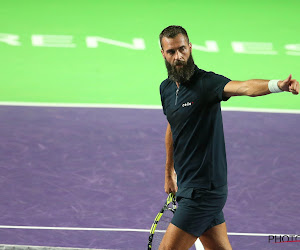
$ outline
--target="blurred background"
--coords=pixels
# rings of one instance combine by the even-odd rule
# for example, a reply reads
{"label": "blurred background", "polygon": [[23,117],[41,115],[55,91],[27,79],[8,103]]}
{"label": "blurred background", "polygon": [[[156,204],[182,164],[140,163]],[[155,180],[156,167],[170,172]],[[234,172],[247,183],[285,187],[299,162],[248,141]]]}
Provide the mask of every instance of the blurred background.
{"label": "blurred background", "polygon": [[[2,0],[0,11],[0,37],[1,71],[0,80],[1,86],[0,101],[11,102],[90,103],[160,105],[158,88],[160,83],[167,75],[158,42],[158,36],[162,29],[173,24],[185,27],[194,46],[193,55],[198,67],[208,71],[213,71],[235,80],[244,80],[256,78],[269,79],[285,79],[291,72],[294,78],[299,78],[300,36],[300,28],[298,14],[300,2],[296,0],[280,1],[259,0],[251,1],[218,0],[206,1],[193,1],[185,2],[176,0],[128,1],[80,0],[48,1],[10,1]],[[253,101],[244,97],[235,98],[222,106],[299,109],[299,101],[284,92],[280,95],[274,95]]]}

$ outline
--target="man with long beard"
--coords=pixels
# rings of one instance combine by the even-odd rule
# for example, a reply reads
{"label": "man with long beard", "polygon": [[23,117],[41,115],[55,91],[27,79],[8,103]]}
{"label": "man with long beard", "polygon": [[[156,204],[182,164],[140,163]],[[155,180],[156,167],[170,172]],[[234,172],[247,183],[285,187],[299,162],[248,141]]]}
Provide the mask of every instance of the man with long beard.
{"label": "man with long beard", "polygon": [[194,63],[192,56],[192,47],[185,29],[180,26],[169,26],[162,31],[160,35],[161,52],[164,59],[168,73],[168,78],[161,83],[160,90],[163,111],[167,118],[168,124],[165,137],[166,151],[165,182],[165,193],[176,193],[178,207],[162,241],[159,250],[176,249],[180,250],[189,249],[199,236],[205,249],[232,249],[228,239],[224,216],[222,211],[227,198],[227,165],[220,101],[226,101],[232,96],[259,96],[286,91],[299,94],[299,82],[291,78],[291,74],[285,81],[275,80],[261,80],[233,81],[221,75],[199,69]]}

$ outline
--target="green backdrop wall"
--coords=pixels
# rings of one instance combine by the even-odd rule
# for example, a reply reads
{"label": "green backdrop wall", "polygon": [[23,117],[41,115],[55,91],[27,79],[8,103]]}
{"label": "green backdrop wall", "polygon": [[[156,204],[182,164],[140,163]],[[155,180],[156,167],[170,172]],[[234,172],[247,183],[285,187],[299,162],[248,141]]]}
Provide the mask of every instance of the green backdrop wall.
{"label": "green backdrop wall", "polygon": [[[177,1],[144,1],[134,0],[128,1],[62,0],[40,1],[2,0],[0,11],[0,72],[0,101],[19,102],[99,103],[114,104],[135,104],[160,105],[159,84],[167,75],[158,42],[158,36],[162,29],[171,24],[182,25],[188,32],[193,46],[193,56],[198,67],[221,74],[235,80],[243,80],[256,78],[269,79],[284,79],[291,73],[295,79],[300,79],[300,21],[299,17],[300,1],[269,1],[265,0],[239,1]],[[222,106],[293,109],[300,109],[300,98],[289,93],[280,93],[259,98],[239,97],[233,98]]]}

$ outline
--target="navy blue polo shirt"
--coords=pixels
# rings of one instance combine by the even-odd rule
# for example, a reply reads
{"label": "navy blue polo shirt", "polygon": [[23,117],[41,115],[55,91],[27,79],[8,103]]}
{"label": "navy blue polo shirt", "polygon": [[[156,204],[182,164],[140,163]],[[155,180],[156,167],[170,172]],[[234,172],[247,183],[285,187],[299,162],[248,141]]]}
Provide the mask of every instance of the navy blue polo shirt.
{"label": "navy blue polo shirt", "polygon": [[192,188],[197,189],[209,189],[219,187],[227,184],[227,166],[225,146],[222,118],[220,104],[221,100],[226,101],[230,98],[223,97],[222,93],[225,86],[230,80],[224,76],[202,70],[195,66],[195,72],[188,82],[177,87],[176,83],[168,79],[164,80],[160,86],[161,100],[164,114],[170,124],[173,138],[174,158],[174,166],[177,176],[178,191]]}

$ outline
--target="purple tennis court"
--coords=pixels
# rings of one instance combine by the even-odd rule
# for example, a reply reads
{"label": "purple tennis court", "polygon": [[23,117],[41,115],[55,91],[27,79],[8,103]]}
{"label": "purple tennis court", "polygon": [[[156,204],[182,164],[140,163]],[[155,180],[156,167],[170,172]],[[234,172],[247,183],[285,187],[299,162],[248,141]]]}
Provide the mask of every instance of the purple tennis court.
{"label": "purple tennis court", "polygon": [[[154,218],[167,197],[164,191],[164,162],[165,158],[164,135],[167,123],[162,110],[150,109],[32,107],[0,106],[1,121],[0,126],[0,182],[1,186],[0,221],[0,245],[19,245],[106,249],[146,249],[150,228]],[[223,111],[223,117],[228,164],[229,195],[224,211],[230,239],[233,249],[300,249],[300,242],[288,242],[277,244],[273,241],[269,241],[269,235],[300,235],[300,219],[298,214],[300,209],[300,182],[299,159],[300,143],[300,114]]]}

